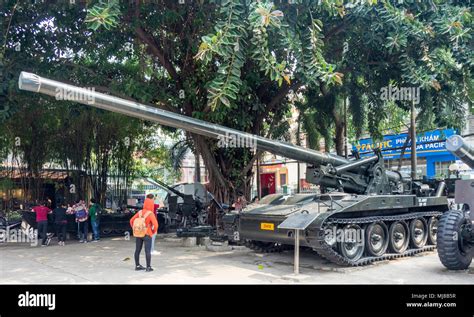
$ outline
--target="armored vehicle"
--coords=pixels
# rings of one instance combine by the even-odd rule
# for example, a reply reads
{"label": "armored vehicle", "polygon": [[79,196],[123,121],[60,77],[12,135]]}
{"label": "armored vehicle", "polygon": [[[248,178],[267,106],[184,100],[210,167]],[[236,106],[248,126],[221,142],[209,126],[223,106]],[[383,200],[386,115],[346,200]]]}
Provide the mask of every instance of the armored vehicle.
{"label": "armored vehicle", "polygon": [[447,198],[444,194],[444,183],[440,183],[436,189],[416,181],[398,172],[385,169],[382,154],[376,150],[373,156],[353,160],[254,135],[160,109],[41,77],[30,73],[22,72],[19,79],[19,89],[55,96],[58,90],[71,92],[78,96],[88,96],[77,101],[83,104],[185,130],[189,132],[221,140],[247,140],[249,144],[254,144],[258,150],[266,151],[307,164],[306,181],[334,190],[326,194],[314,195],[272,196],[239,212],[226,214],[223,218],[225,231],[230,241],[240,241],[252,248],[263,251],[275,251],[294,243],[295,230],[278,228],[283,222],[294,219],[305,223],[304,230],[299,236],[300,245],[308,247],[336,264],[354,266],[363,265],[380,260],[411,255],[435,248],[438,219],[448,208]]}
{"label": "armored vehicle", "polygon": [[[472,226],[474,219],[474,213],[469,210],[474,207],[474,180],[456,180],[455,189],[455,203],[461,205],[459,210],[454,209],[443,214],[440,219],[437,235],[438,243],[438,255],[443,265],[447,268],[453,270],[458,270],[467,269],[471,264],[474,251],[474,234]],[[446,148],[460,159],[472,169],[474,166],[474,150],[460,135],[453,135],[446,140]]]}

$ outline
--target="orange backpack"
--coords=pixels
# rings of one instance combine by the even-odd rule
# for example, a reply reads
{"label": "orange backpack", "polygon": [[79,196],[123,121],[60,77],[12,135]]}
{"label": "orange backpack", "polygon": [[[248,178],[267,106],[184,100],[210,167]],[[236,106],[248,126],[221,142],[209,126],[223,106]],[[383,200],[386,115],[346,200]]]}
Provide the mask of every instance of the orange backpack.
{"label": "orange backpack", "polygon": [[147,232],[146,219],[151,213],[149,210],[145,215],[142,214],[143,210],[140,210],[139,213],[138,217],[134,220],[133,225],[133,236],[141,238],[145,237],[145,236]]}

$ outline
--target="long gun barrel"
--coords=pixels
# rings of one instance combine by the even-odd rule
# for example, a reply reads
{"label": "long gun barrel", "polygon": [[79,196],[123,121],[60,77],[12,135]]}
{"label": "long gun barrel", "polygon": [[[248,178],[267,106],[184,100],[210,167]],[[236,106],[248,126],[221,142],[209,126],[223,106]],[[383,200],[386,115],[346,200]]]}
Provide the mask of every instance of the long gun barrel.
{"label": "long gun barrel", "polygon": [[[352,166],[351,161],[339,156],[320,152],[294,145],[289,143],[277,141],[200,120],[179,114],[123,99],[105,94],[96,92],[92,90],[75,86],[41,77],[35,74],[26,72],[21,72],[19,79],[19,89],[50,95],[57,98],[60,93],[65,95],[82,96],[82,98],[73,98],[76,102],[122,114],[129,116],[151,121],[167,126],[183,129],[189,132],[208,137],[226,140],[230,137],[239,140],[248,140],[255,145],[257,149],[262,150],[288,158],[314,165],[325,165],[338,166],[345,165],[344,170]],[[396,182],[400,180],[400,174],[386,170],[386,174],[389,180]],[[360,168],[360,164],[355,164],[353,168]]]}
{"label": "long gun barrel", "polygon": [[76,96],[86,96],[73,101],[92,106],[146,120],[150,120],[166,126],[183,129],[190,132],[208,137],[215,138],[230,136],[240,140],[248,140],[255,142],[258,149],[266,151],[289,158],[304,162],[316,164],[324,163],[336,166],[348,163],[349,161],[343,158],[329,154],[319,152],[290,144],[269,139],[196,119],[186,116],[123,99],[90,90],[41,77],[32,73],[22,72],[19,78],[19,89],[45,94],[54,97],[58,96],[58,92],[64,92]]}
{"label": "long gun barrel", "polygon": [[457,135],[453,135],[446,140],[446,149],[456,156],[471,168],[474,169],[474,148],[465,141],[461,136]]}
{"label": "long gun barrel", "polygon": [[159,184],[159,186],[166,190],[167,191],[172,193],[178,196],[183,198],[185,195],[182,193],[173,188],[162,182],[156,179],[154,181]]}

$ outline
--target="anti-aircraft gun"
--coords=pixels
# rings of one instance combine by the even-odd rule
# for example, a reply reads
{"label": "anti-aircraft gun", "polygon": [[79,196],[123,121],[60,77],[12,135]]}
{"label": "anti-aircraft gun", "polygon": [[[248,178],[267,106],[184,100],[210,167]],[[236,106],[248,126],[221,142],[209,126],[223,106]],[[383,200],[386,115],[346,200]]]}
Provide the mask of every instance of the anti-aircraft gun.
{"label": "anti-aircraft gun", "polygon": [[[437,236],[438,242],[438,255],[443,265],[447,268],[453,270],[458,270],[467,269],[471,264],[474,251],[474,233],[473,228],[474,214],[471,210],[474,206],[474,180],[470,179],[464,180],[456,180],[455,187],[455,204],[462,204],[462,210],[451,210],[443,214],[439,221]],[[453,135],[447,139],[446,144],[447,150],[457,157],[472,169],[474,169],[474,148],[467,143],[460,135]]]}
{"label": "anti-aircraft gun", "polygon": [[222,205],[216,201],[212,194],[207,191],[203,184],[199,183],[189,183],[177,184],[170,186],[158,180],[154,180],[168,193],[164,200],[164,205],[158,211],[158,217],[161,218],[160,227],[165,226],[165,233],[169,229],[176,229],[178,237],[194,237],[215,236],[215,229],[208,225],[207,217],[209,207],[214,204],[219,212],[224,212]]}
{"label": "anti-aircraft gun", "polygon": [[227,142],[231,140],[247,140],[246,144],[253,144],[258,150],[265,151],[302,162],[307,164],[306,178],[308,182],[338,191],[322,195],[309,194],[297,194],[293,196],[273,195],[264,198],[257,204],[251,204],[241,212],[227,214],[223,217],[225,232],[230,241],[239,241],[254,249],[268,252],[277,251],[288,245],[294,244],[294,229],[283,229],[287,223],[297,223],[303,230],[299,240],[301,245],[311,248],[331,261],[341,265],[363,265],[379,260],[411,255],[434,248],[436,243],[436,229],[439,216],[448,209],[447,199],[443,194],[443,183],[435,190],[423,184],[414,181],[398,172],[386,170],[380,151],[371,157],[353,160],[262,137],[149,106],[48,79],[30,73],[22,72],[19,79],[20,89],[53,96],[61,92],[80,97],[74,99],[79,103],[185,130],[193,133]]}

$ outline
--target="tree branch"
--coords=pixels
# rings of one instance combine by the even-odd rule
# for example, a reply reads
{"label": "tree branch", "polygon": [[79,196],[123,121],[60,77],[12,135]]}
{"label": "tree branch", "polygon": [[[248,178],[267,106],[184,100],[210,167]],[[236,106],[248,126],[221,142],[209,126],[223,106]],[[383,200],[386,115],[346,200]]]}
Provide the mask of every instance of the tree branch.
{"label": "tree branch", "polygon": [[179,83],[179,77],[177,73],[175,68],[169,60],[167,59],[163,50],[155,41],[153,37],[148,34],[140,27],[135,27],[135,31],[139,39],[144,43],[148,45],[149,49],[154,56],[156,56],[162,65],[168,72],[172,79]]}
{"label": "tree branch", "polygon": [[324,36],[324,42],[326,42],[332,37],[338,34],[344,30],[347,24],[347,20],[344,20],[342,23],[334,27],[327,32]]}
{"label": "tree branch", "polygon": [[291,89],[295,91],[299,89],[303,84],[295,80],[291,85],[285,83],[277,93],[273,97],[267,104],[265,111],[260,113],[256,119],[253,128],[253,134],[259,134],[260,127],[263,119],[278,106],[287,95]]}

